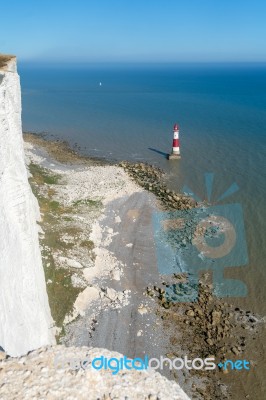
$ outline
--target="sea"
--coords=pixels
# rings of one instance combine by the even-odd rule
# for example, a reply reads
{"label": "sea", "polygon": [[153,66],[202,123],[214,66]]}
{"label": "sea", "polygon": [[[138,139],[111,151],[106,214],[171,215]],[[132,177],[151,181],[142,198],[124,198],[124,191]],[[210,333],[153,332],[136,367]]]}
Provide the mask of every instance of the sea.
{"label": "sea", "polygon": [[[227,207],[235,203],[241,208],[242,228],[247,254],[241,265],[224,266],[225,274],[244,283],[248,292],[242,297],[231,298],[235,304],[265,319],[266,313],[266,167],[266,64],[254,63],[170,64],[54,65],[22,64],[18,66],[21,78],[23,110],[22,117],[24,131],[44,133],[68,142],[82,153],[111,160],[127,160],[153,164],[165,170],[168,187],[180,191],[185,186],[199,198],[208,201],[211,205]],[[173,126],[176,122],[180,128],[180,143],[181,159],[168,161],[167,155],[172,149]],[[266,336],[260,338],[262,352]],[[231,185],[239,190],[230,190]],[[209,183],[206,188],[206,176]]]}

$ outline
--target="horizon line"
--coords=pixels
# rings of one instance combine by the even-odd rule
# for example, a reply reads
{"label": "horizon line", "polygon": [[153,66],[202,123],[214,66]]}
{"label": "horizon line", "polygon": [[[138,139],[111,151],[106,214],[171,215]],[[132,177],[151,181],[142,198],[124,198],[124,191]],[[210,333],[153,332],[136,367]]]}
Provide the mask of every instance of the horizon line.
{"label": "horizon line", "polygon": [[117,61],[109,61],[105,60],[97,61],[88,61],[82,60],[78,61],[58,60],[35,60],[21,59],[16,56],[18,63],[29,64],[29,63],[34,64],[49,64],[82,65],[107,64],[141,64],[145,65],[150,64],[148,65],[154,64],[152,65],[165,64],[175,64],[173,65],[182,64],[266,64],[266,60],[221,60],[223,61],[217,60],[192,60],[160,61],[143,61],[139,60],[129,61],[125,61],[121,60]]}

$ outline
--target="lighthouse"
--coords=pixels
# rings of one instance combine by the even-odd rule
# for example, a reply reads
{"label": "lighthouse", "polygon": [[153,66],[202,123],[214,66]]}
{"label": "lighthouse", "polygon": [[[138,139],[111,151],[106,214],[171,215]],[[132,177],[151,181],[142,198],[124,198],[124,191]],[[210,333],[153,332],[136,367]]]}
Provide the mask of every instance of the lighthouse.
{"label": "lighthouse", "polygon": [[171,154],[168,155],[168,158],[169,160],[174,159],[178,159],[182,156],[180,156],[179,137],[179,128],[178,124],[175,124],[173,130],[173,143],[172,150]]}

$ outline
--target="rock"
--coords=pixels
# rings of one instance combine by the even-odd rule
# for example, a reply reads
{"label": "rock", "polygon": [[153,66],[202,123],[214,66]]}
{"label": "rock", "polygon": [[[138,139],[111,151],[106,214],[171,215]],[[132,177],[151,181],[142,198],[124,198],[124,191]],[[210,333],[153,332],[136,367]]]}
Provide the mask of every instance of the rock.
{"label": "rock", "polygon": [[79,294],[74,304],[74,308],[78,311],[85,311],[89,306],[91,302],[97,300],[99,297],[99,291],[97,288],[93,287],[87,287],[84,291]]}
{"label": "rock", "polygon": [[197,314],[201,317],[204,315],[203,311],[201,309],[197,309]]}
{"label": "rock", "polygon": [[115,217],[115,223],[121,223],[121,219],[119,215]]}
{"label": "rock", "polygon": [[123,301],[124,297],[124,296],[123,292],[118,292],[117,297],[117,298],[121,303]]}
{"label": "rock", "polygon": [[146,307],[142,304],[141,304],[138,309],[138,312],[142,315],[147,313],[148,311]]}
{"label": "rock", "polygon": [[222,369],[223,374],[228,374],[229,372],[229,370],[227,369]]}
{"label": "rock", "polygon": [[213,340],[209,338],[206,340],[206,343],[210,345],[211,347],[214,343]]}
{"label": "rock", "polygon": [[73,259],[72,259],[65,257],[60,256],[59,258],[58,258],[60,262],[66,265],[71,268],[75,268],[80,269],[84,268],[82,264],[79,262]]}
{"label": "rock", "polygon": [[120,281],[120,271],[119,269],[115,269],[111,272],[111,276],[113,280]]}
{"label": "rock", "polygon": [[3,360],[5,360],[7,356],[7,354],[5,352],[1,351],[0,352],[0,361]]}
{"label": "rock", "polygon": [[203,396],[205,395],[205,391],[201,388],[197,388],[196,391]]}
{"label": "rock", "polygon": [[222,313],[220,312],[222,311],[215,311],[215,309],[212,313],[212,325],[218,325],[220,322]]}
{"label": "rock", "polygon": [[239,354],[239,350],[235,347],[232,347],[231,350],[235,355]]}
{"label": "rock", "polygon": [[148,397],[149,400],[159,400],[159,397],[156,395],[152,394],[151,393]]}
{"label": "rock", "polygon": [[117,298],[117,292],[112,288],[107,288],[106,293],[106,297],[108,297],[111,301],[115,301]]}
{"label": "rock", "polygon": [[186,315],[191,316],[189,317],[194,317],[195,315],[194,311],[192,310],[188,310],[186,313]]}

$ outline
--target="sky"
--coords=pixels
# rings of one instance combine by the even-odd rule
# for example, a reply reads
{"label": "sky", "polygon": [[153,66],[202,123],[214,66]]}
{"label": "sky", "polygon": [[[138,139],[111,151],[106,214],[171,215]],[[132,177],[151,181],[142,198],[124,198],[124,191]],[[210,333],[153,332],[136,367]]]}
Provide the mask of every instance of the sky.
{"label": "sky", "polygon": [[22,0],[1,1],[0,40],[0,53],[16,54],[20,61],[37,62],[83,62],[87,63],[104,62],[240,62],[266,62],[266,0]]}

